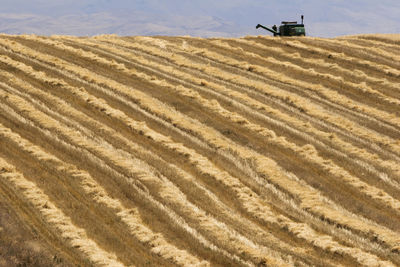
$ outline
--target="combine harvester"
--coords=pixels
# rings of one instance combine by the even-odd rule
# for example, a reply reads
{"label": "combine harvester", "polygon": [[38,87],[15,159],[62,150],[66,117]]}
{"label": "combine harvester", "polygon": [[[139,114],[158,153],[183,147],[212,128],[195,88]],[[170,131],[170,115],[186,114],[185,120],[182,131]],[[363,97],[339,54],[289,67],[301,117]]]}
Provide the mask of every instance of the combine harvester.
{"label": "combine harvester", "polygon": [[302,14],[301,19],[302,20],[301,24],[298,24],[297,21],[293,22],[282,21],[281,26],[279,26],[279,32],[276,25],[272,26],[272,29],[259,24],[256,27],[256,29],[260,28],[260,27],[274,34],[274,36],[306,36],[304,24],[303,23],[304,17]]}

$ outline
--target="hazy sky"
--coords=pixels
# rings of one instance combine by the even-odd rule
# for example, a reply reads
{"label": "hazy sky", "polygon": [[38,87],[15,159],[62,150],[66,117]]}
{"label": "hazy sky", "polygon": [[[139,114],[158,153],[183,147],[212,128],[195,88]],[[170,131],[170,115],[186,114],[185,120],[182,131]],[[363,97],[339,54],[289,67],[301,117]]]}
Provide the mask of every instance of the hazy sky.
{"label": "hazy sky", "polygon": [[263,30],[256,30],[254,26],[260,23],[269,26],[275,24],[279,25],[282,20],[300,20],[300,15],[304,13],[307,34],[312,36],[331,37],[342,35],[368,33],[400,33],[400,0],[273,0],[269,1],[251,0],[163,0],[25,0],[0,0],[0,32],[13,34],[32,33],[45,35],[58,34],[83,35],[111,34],[128,35],[186,35],[207,37],[212,36],[235,36],[270,34]]}

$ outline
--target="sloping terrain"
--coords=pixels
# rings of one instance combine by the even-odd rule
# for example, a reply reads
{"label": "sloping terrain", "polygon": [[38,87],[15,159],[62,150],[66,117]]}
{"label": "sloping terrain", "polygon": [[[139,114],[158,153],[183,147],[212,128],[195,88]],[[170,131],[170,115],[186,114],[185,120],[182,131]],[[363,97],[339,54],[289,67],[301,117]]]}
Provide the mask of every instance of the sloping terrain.
{"label": "sloping terrain", "polygon": [[100,36],[92,38],[20,36],[0,35],[0,265],[73,266],[315,266],[400,266],[400,37],[393,35],[350,36],[336,39],[249,37],[238,39],[206,39],[186,37],[130,37]]}

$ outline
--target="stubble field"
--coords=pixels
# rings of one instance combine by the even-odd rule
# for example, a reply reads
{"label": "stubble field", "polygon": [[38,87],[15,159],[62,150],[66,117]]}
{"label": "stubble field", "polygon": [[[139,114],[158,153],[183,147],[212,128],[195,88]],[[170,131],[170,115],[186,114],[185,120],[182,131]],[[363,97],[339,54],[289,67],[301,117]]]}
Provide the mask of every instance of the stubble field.
{"label": "stubble field", "polygon": [[0,35],[0,266],[24,264],[28,266],[359,266],[400,266],[400,37],[396,35],[361,35],[333,39],[250,37],[231,39],[207,39],[188,37],[131,37],[101,36],[86,38],[64,36]]}

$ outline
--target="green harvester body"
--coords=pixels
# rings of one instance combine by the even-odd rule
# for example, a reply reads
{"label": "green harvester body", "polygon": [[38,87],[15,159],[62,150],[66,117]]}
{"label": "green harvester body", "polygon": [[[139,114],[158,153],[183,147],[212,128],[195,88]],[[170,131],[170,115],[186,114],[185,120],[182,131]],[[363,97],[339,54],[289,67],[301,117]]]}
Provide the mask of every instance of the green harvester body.
{"label": "green harvester body", "polygon": [[279,27],[279,32],[276,26],[272,27],[272,29],[259,24],[255,27],[257,28],[255,29],[262,28],[274,34],[274,36],[306,36],[305,27],[303,23],[303,22],[304,16],[301,16],[302,22],[301,24],[299,24],[295,21],[291,22],[286,21],[282,21],[281,25]]}

